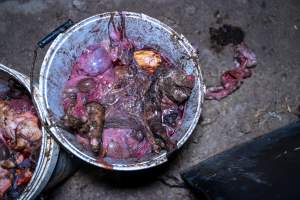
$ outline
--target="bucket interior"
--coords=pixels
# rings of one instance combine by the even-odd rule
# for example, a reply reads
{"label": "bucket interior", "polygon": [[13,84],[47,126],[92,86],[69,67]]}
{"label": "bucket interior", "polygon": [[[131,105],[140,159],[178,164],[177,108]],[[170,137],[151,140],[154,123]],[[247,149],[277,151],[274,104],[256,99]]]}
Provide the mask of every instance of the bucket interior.
{"label": "bucket interior", "polygon": [[[62,97],[64,86],[70,75],[72,65],[76,59],[88,46],[108,39],[108,24],[111,14],[106,12],[105,14],[93,16],[75,25],[65,33],[60,35],[52,44],[48,51],[43,63],[40,76],[40,88],[45,104],[45,108],[51,110],[53,117],[58,119],[64,115],[62,101]],[[193,58],[194,54],[193,49],[185,39],[167,26],[156,20],[142,14],[130,13],[124,12],[125,18],[125,28],[127,37],[146,45],[152,47],[165,54],[175,64],[182,67],[188,74],[193,74],[196,78],[195,85],[191,95],[186,105],[185,112],[181,126],[177,129],[172,139],[177,142],[177,147],[180,147],[190,135],[196,124],[200,115],[203,92],[201,75],[198,62]],[[70,145],[76,151],[77,155],[86,155],[90,162],[97,162],[97,158],[90,152],[85,150],[77,141],[74,135],[62,129],[57,128],[54,134],[66,148],[70,149]],[[111,166],[122,164],[122,166],[130,165],[134,165],[150,160],[160,155],[151,155],[141,158],[140,160],[130,159],[121,160],[108,158],[107,162],[113,165]],[[116,22],[120,20],[120,16],[115,17]]]}
{"label": "bucket interior", "polygon": [[[27,195],[37,195],[33,193],[32,188],[33,185],[36,180],[35,180],[39,174],[36,172],[37,168],[39,168],[41,164],[41,148],[43,147],[39,147],[34,153],[36,163],[34,167],[33,176],[32,176],[30,181],[25,185],[24,184],[24,188],[18,197],[18,199],[22,199]],[[1,66],[0,71],[0,94],[3,94],[9,91],[9,80],[12,79],[18,83],[22,88],[23,89],[25,94],[29,96],[30,96],[30,93],[28,91],[28,85],[25,85],[12,75],[5,71],[5,69],[2,69],[2,65],[0,65]],[[12,73],[14,72],[12,69],[10,73]],[[43,138],[41,142],[42,143],[43,142]],[[32,191],[31,193],[27,191]]]}

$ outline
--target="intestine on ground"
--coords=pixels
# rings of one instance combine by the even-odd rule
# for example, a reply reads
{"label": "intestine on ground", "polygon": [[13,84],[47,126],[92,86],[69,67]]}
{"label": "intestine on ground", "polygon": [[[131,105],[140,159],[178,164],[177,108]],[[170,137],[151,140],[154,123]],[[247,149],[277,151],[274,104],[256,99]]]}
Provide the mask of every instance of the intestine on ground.
{"label": "intestine on ground", "polygon": [[219,100],[225,98],[239,88],[243,82],[243,80],[250,77],[251,75],[251,70],[250,68],[255,66],[257,63],[256,56],[251,49],[250,49],[243,43],[239,44],[234,47],[234,56],[235,68],[225,71],[221,76],[221,85],[217,86],[208,87],[206,92],[205,94],[205,98],[211,100]]}

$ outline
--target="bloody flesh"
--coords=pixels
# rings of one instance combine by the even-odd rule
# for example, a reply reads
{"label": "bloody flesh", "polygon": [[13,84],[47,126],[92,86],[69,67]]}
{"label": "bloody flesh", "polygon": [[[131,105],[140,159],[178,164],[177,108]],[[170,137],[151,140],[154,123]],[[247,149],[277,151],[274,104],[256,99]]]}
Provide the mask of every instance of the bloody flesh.
{"label": "bloody flesh", "polygon": [[235,67],[222,73],[220,79],[220,85],[208,87],[205,94],[205,99],[212,100],[220,100],[228,96],[238,89],[242,84],[244,80],[250,77],[252,73],[251,68],[255,67],[257,63],[257,59],[255,53],[244,43],[244,39],[245,33],[241,28],[233,26],[226,24],[218,28],[209,28],[211,46],[216,52],[220,52],[226,45],[232,44],[234,48],[234,59]]}
{"label": "bloody flesh", "polygon": [[17,199],[25,187],[32,177],[38,155],[40,145],[41,133],[37,116],[31,100],[29,96],[25,91],[17,82],[12,79],[8,81],[9,90],[1,92],[0,97],[0,165],[0,199]]}
{"label": "bloody flesh", "polygon": [[143,48],[134,41],[127,38],[125,31],[125,20],[121,13],[120,23],[116,23],[113,16],[108,25],[108,39],[96,44],[88,46],[74,62],[69,79],[65,84],[63,96],[63,103],[65,114],[62,118],[64,125],[72,130],[79,142],[87,149],[94,152],[98,157],[109,157],[117,159],[137,158],[138,159],[151,152],[159,153],[161,149],[172,150],[176,145],[176,141],[172,141],[172,136],[182,121],[185,104],[191,94],[194,83],[194,77],[175,65],[163,54],[152,48]]}
{"label": "bloody flesh", "polygon": [[220,100],[226,97],[238,89],[242,84],[244,79],[248,78],[252,75],[251,68],[254,67],[257,63],[257,61],[256,56],[251,49],[250,49],[243,43],[239,44],[234,47],[234,57],[235,67],[232,69],[225,71],[221,76],[220,84],[221,85],[217,86],[208,87],[206,92],[205,94],[205,98],[209,100]]}

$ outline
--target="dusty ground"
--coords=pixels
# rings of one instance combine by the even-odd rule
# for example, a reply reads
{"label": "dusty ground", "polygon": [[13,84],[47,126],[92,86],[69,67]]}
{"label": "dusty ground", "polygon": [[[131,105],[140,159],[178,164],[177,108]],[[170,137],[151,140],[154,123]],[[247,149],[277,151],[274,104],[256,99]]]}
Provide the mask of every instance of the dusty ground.
{"label": "dusty ground", "polygon": [[[38,40],[52,29],[69,18],[78,21],[97,13],[115,10],[125,10],[145,13],[162,21],[174,28],[178,32],[183,33],[194,46],[199,49],[202,66],[202,70],[207,85],[217,83],[219,74],[233,65],[230,46],[218,54],[210,48],[208,30],[210,26],[217,26],[216,20],[241,27],[246,33],[246,42],[257,54],[259,62],[251,79],[247,79],[239,90],[229,97],[219,102],[215,101],[205,101],[202,118],[191,138],[168,164],[142,174],[120,174],[103,172],[83,164],[75,175],[48,194],[44,198],[62,200],[70,199],[74,200],[91,199],[193,199],[197,198],[183,186],[179,176],[180,171],[184,170],[204,159],[233,146],[251,139],[293,121],[297,120],[297,108],[300,104],[300,2],[296,0],[281,1],[243,0],[218,1],[200,0],[196,1],[188,0],[183,1],[171,0],[146,0],[142,1],[118,0],[87,1],[75,0],[48,0],[44,1],[32,0],[0,0],[0,62],[18,70],[28,75],[32,63],[33,51]],[[37,63],[39,67],[47,49],[39,51]],[[215,15],[218,10],[222,19],[217,20]]]}

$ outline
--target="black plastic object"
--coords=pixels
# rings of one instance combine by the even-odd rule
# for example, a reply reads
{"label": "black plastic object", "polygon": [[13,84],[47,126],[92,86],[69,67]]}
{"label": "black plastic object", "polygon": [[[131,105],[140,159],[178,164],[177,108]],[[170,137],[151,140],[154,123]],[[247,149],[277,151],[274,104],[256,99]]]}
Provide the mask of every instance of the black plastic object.
{"label": "black plastic object", "polygon": [[241,145],[217,155],[202,162],[186,172],[181,174],[185,182],[195,190],[203,199],[220,200],[256,200],[260,199],[269,200],[300,200],[300,121],[272,132],[247,143]]}
{"label": "black plastic object", "polygon": [[55,39],[59,34],[64,32],[74,24],[72,20],[70,19],[69,19],[64,23],[48,34],[37,43],[40,48],[42,48]]}

